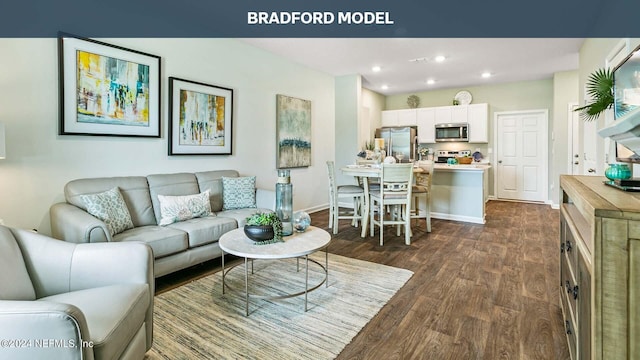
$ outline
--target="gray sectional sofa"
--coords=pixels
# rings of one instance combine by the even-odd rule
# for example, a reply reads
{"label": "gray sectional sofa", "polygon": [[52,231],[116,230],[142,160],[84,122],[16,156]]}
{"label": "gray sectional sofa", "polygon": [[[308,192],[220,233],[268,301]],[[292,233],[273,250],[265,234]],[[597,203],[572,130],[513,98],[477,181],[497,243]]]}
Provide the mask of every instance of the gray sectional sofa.
{"label": "gray sectional sofa", "polygon": [[[255,189],[255,207],[223,209],[223,177],[242,179],[236,170],[221,170],[216,171],[189,173],[161,174],[142,176],[93,178],[73,180],[66,184],[64,191],[66,202],[54,204],[50,210],[52,236],[58,239],[79,243],[123,242],[134,241],[144,242],[152,248],[154,255],[154,276],[158,277],[221,256],[221,251],[217,242],[222,234],[244,225],[244,218],[257,211],[273,210],[275,203],[275,191]],[[87,212],[86,195],[102,193],[112,188],[118,188],[130,215],[133,227],[113,235],[110,227],[103,221]],[[212,215],[175,222],[164,226],[160,226],[161,214],[159,196],[182,196],[198,194],[208,190]]]}

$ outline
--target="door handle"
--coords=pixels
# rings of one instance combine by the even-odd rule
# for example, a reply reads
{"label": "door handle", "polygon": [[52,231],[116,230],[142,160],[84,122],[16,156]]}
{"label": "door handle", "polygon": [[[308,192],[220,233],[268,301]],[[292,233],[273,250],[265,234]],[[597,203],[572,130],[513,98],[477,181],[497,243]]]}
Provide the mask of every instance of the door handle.
{"label": "door handle", "polygon": [[596,170],[592,168],[589,168],[588,171],[590,173],[595,173]]}
{"label": "door handle", "polygon": [[499,160],[498,163],[501,164],[502,162],[502,160]]}
{"label": "door handle", "polygon": [[578,165],[579,163],[580,162],[576,161],[575,160],[574,165]]}
{"label": "door handle", "polygon": [[575,154],[574,156],[575,158],[579,158],[579,154]]}

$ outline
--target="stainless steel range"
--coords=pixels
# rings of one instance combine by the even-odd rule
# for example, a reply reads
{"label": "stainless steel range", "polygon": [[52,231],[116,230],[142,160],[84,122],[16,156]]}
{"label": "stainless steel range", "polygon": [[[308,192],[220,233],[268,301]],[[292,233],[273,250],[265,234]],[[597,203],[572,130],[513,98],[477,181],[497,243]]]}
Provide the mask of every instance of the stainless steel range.
{"label": "stainless steel range", "polygon": [[471,152],[470,150],[439,150],[435,152],[435,162],[438,163],[447,163],[447,160],[451,158],[468,156],[472,153]]}

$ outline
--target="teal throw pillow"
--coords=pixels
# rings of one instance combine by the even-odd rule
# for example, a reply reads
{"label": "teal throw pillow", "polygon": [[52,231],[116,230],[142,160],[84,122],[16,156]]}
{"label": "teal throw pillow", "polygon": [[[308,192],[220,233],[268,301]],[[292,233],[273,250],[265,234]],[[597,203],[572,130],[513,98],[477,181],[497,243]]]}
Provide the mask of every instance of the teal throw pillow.
{"label": "teal throw pillow", "polygon": [[194,218],[208,216],[212,214],[209,196],[209,190],[207,190],[199,194],[180,196],[176,196],[158,195],[160,206],[161,219],[159,225],[163,226],[182,221]]}
{"label": "teal throw pillow", "polygon": [[229,210],[247,208],[256,208],[256,189],[255,185],[256,179],[255,175],[250,177],[222,177],[223,193],[223,210]]}
{"label": "teal throw pillow", "polygon": [[85,195],[79,196],[85,204],[88,213],[103,221],[110,232],[112,236],[134,227],[130,214],[118,187],[116,187],[101,193]]}

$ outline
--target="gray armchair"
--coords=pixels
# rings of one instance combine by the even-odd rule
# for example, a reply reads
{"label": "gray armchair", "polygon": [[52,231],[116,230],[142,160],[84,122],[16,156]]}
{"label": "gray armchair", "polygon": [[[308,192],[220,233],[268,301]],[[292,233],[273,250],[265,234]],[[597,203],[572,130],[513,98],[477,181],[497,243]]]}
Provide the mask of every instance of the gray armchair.
{"label": "gray armchair", "polygon": [[0,226],[0,359],[142,359],[152,343],[154,280],[152,251],[148,245],[136,242],[118,243],[77,244],[56,240],[33,232]]}

